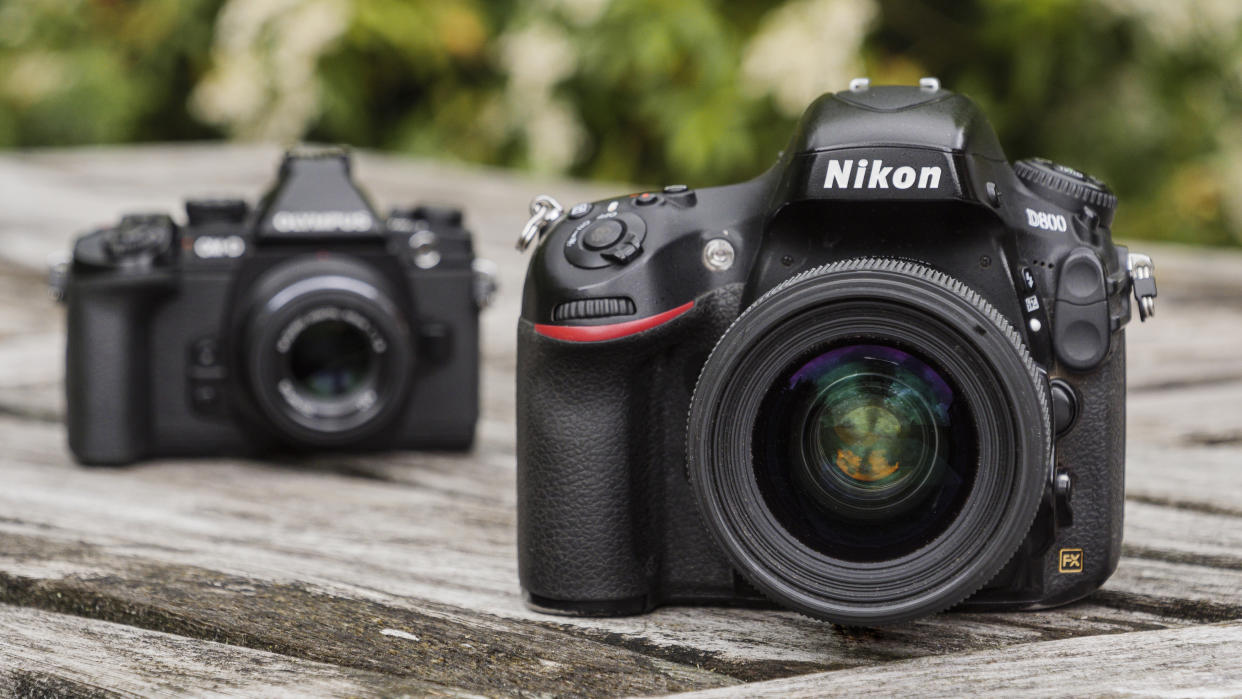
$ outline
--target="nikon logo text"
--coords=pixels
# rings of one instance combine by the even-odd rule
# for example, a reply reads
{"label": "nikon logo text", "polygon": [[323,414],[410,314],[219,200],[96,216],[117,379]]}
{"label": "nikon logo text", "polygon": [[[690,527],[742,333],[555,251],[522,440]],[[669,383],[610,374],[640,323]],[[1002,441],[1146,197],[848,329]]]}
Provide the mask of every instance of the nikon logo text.
{"label": "nikon logo text", "polygon": [[851,159],[842,161],[834,159],[829,161],[824,185],[824,189],[887,189],[891,187],[900,190],[914,188],[922,190],[939,188],[942,169],[938,166],[924,166],[917,170],[910,166],[884,166],[882,159],[870,162],[865,159],[858,160],[857,164]]}

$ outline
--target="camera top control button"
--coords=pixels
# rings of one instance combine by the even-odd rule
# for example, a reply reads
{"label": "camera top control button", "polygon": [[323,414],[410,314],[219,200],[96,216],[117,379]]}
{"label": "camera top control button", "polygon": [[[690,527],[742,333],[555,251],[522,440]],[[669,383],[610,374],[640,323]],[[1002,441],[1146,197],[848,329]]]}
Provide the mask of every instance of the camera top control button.
{"label": "camera top control button", "polygon": [[650,192],[645,192],[638,195],[634,200],[637,205],[642,206],[647,206],[655,204],[660,200],[659,196]]}
{"label": "camera top control button", "polygon": [[598,251],[611,247],[621,240],[626,231],[625,224],[615,219],[605,219],[592,224],[582,235],[582,244],[587,250]]}
{"label": "camera top control button", "polygon": [[110,255],[114,258],[134,257],[148,253],[159,253],[167,250],[171,243],[173,232],[173,225],[168,215],[157,214],[153,215],[130,215],[123,217],[119,225],[106,234],[105,245]]}
{"label": "camera top control button", "polygon": [[635,257],[641,252],[641,248],[631,242],[626,242],[601,254],[602,256],[610,260],[621,264],[625,264]]}
{"label": "camera top control button", "polygon": [[697,202],[697,195],[695,191],[686,185],[682,184],[674,184],[663,187],[663,192],[668,201],[683,207],[694,206]]}
{"label": "camera top control button", "polygon": [[566,261],[572,265],[584,269],[602,269],[618,264],[626,264],[642,252],[647,230],[644,220],[630,210],[601,213],[597,218],[586,218],[576,222],[565,239],[563,249]]}
{"label": "camera top control button", "polygon": [[423,221],[434,226],[439,225],[447,227],[460,227],[463,222],[463,214],[460,208],[449,206],[425,205],[420,205],[412,207],[396,207],[390,213],[391,217],[407,219],[417,221]]}
{"label": "camera top control button", "polygon": [[574,205],[570,210],[568,216],[571,219],[579,219],[590,213],[594,207],[593,203],[587,202],[581,202]]}
{"label": "camera top control button", "polygon": [[1029,268],[1023,267],[1021,270],[1021,274],[1024,286],[1027,291],[1034,291],[1036,287],[1035,277]]}

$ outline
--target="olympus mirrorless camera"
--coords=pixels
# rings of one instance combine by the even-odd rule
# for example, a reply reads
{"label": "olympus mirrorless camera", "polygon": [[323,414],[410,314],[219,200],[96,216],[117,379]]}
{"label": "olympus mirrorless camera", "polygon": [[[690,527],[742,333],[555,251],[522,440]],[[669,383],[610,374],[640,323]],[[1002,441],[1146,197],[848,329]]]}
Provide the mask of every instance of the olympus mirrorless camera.
{"label": "olympus mirrorless camera", "polygon": [[573,206],[565,216],[551,197],[536,198],[523,242],[542,237],[529,267],[518,334],[518,540],[521,583],[530,606],[557,614],[635,614],[665,603],[732,604],[771,601],[808,615],[846,625],[879,625],[909,620],[966,602],[973,609],[1032,609],[1067,603],[1097,589],[1117,566],[1122,532],[1125,404],[1125,326],[1131,317],[1131,290],[1144,320],[1155,308],[1151,260],[1113,243],[1110,231],[1117,199],[1101,181],[1044,159],[1008,163],[994,132],[975,103],[927,78],[917,86],[871,87],[865,79],[811,104],[774,168],[746,183],[695,190],[681,185]]}
{"label": "olympus mirrorless camera", "polygon": [[477,265],[459,210],[443,208],[398,208],[382,219],[351,178],[349,155],[342,149],[294,150],[285,155],[274,184],[253,209],[241,199],[189,200],[182,224],[163,214],[127,215],[116,225],[80,237],[54,283],[68,308],[66,389],[69,445],[78,460],[91,464],[121,464],[149,457],[239,454],[328,449],[463,449],[471,446],[478,409],[478,312],[492,292],[491,274]]}

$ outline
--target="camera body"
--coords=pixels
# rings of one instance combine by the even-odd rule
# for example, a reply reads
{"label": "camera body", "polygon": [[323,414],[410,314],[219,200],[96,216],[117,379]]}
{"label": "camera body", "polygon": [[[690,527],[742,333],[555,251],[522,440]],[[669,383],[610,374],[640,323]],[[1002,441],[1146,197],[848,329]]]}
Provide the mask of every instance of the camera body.
{"label": "camera body", "polygon": [[[906,620],[965,602],[971,608],[1030,609],[1067,603],[1096,590],[1114,570],[1120,553],[1124,504],[1125,326],[1130,317],[1130,288],[1151,311],[1155,290],[1148,260],[1112,243],[1110,229],[1116,199],[1100,181],[1043,160],[1008,164],[994,132],[975,104],[927,79],[918,87],[872,87],[863,80],[811,104],[774,168],[745,183],[695,190],[680,185],[576,206],[546,232],[529,267],[518,334],[518,537],[521,583],[530,606],[555,614],[632,615],[662,604],[779,604],[835,623],[873,625]],[[806,501],[788,463],[798,440],[765,437],[780,371],[820,352],[874,338],[924,358],[972,401],[959,415],[975,435],[939,432],[971,474],[953,516],[918,542],[901,532],[892,556],[868,543],[871,533],[899,525],[834,519]],[[854,455],[839,449],[834,464],[868,488]],[[835,529],[862,533],[842,544]],[[993,509],[970,504],[991,497]]]}
{"label": "camera body", "polygon": [[471,446],[478,409],[478,313],[490,293],[490,276],[476,271],[471,239],[457,210],[425,207],[395,210],[381,219],[351,178],[348,153],[332,148],[287,152],[276,181],[254,209],[241,199],[190,200],[183,225],[162,214],[128,215],[117,225],[79,237],[60,284],[68,315],[66,376],[68,441],[77,459],[88,464],[119,464],[165,456],[245,455],[312,450],[463,449]]}

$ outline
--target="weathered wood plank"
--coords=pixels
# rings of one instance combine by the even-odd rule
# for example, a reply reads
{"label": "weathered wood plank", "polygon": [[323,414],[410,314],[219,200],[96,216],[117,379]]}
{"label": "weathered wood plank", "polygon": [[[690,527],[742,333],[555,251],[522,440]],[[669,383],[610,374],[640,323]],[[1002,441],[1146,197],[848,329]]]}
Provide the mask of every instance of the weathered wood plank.
{"label": "weathered wood plank", "polygon": [[921,697],[956,697],[965,695],[1146,697],[1151,696],[1233,696],[1242,694],[1242,623],[1228,623],[1193,628],[1130,633],[1123,638],[1103,636],[1052,641],[1024,646],[1021,653],[1000,650],[911,660],[870,668],[821,673],[727,689],[690,693],[686,697],[820,697],[828,694],[855,697],[883,697],[916,694]]}
{"label": "weathered wood plank", "polygon": [[[169,462],[122,470],[90,470],[66,466],[60,448],[47,446],[57,427],[0,418],[0,440],[21,430],[25,435],[5,472],[12,491],[0,495],[5,546],[0,552],[0,571],[13,577],[26,604],[60,594],[62,599],[113,600],[123,606],[138,603],[124,590],[140,590],[158,620],[169,617],[229,633],[269,638],[289,636],[283,627],[265,627],[261,621],[272,597],[253,593],[230,602],[247,613],[223,619],[217,609],[222,590],[203,582],[222,575],[254,590],[290,590],[352,602],[329,607],[335,615],[355,604],[398,618],[428,613],[496,627],[524,634],[530,624],[672,660],[691,662],[740,679],[764,678],[802,671],[1087,634],[1112,633],[1242,616],[1242,570],[1215,571],[1206,579],[1200,566],[1127,556],[1108,596],[1096,602],[1038,614],[948,614],[907,627],[858,637],[792,614],[777,611],[674,608],[631,620],[559,619],[526,611],[517,595],[512,532],[511,488],[500,477],[512,465],[505,461],[489,464],[445,457],[393,457],[381,473],[402,473],[399,479],[354,478],[333,473],[330,459],[304,467],[273,467],[241,462]],[[1173,613],[1161,611],[1171,595],[1153,589],[1148,577],[1152,572],[1196,580],[1196,586],[1175,586]],[[1161,531],[1167,508],[1140,506],[1129,521]],[[1164,557],[1197,555],[1194,544],[1172,540]],[[352,652],[369,646],[365,634],[347,641]],[[295,605],[306,614],[322,606],[301,600]],[[304,653],[319,641],[306,640],[289,653]]]}
{"label": "weathered wood plank", "polygon": [[[566,666],[594,678],[609,658],[592,658],[588,665],[579,656],[583,638],[653,656],[656,665],[695,664],[743,679],[778,677],[816,669],[857,666],[956,651],[1014,645],[1086,634],[1111,634],[1184,625],[1186,621],[1161,613],[1136,612],[1121,605],[1080,604],[1061,610],[1035,614],[951,614],[888,630],[846,631],[783,612],[759,610],[667,609],[637,620],[557,620],[530,615],[525,625],[491,614],[491,608],[459,608],[411,598],[384,597],[371,590],[350,590],[339,580],[332,595],[319,583],[284,583],[225,574],[194,567],[151,562],[155,556],[116,555],[120,547],[95,547],[45,538],[8,536],[0,555],[0,563],[15,573],[0,572],[3,601],[87,616],[402,676],[408,674],[431,681],[460,680],[454,666],[473,662],[473,648],[485,650],[489,659],[506,659],[504,641],[516,629],[530,644],[522,661],[558,669]],[[382,654],[381,629],[390,628],[436,641],[430,650],[421,644],[396,663]],[[713,677],[678,666],[684,680],[694,686],[729,683]],[[714,645],[690,642],[709,627],[717,634]],[[491,683],[508,676],[504,662],[486,681]],[[790,647],[779,658],[775,640],[779,632]],[[357,584],[375,585],[375,575],[362,574]],[[444,668],[427,663],[448,662],[444,649],[452,652],[452,666]],[[630,693],[639,692],[632,681],[620,684]],[[574,688],[586,687],[576,675]],[[541,686],[524,677],[526,687]],[[518,618],[521,609],[504,610]],[[745,653],[745,660],[728,658]]]}
{"label": "weathered wood plank", "polygon": [[1216,567],[1242,570],[1242,519],[1233,514],[1200,511],[1195,509],[1173,508],[1131,500],[1126,507],[1126,541],[1133,549],[1162,554],[1169,560],[1202,563]]}
{"label": "weathered wood plank", "polygon": [[[325,696],[358,697],[409,695],[467,696],[459,690],[422,681],[290,658],[284,655],[139,629],[131,626],[0,604],[0,694],[15,697],[99,697],[167,695],[172,694],[211,697],[257,696],[276,697]],[[394,644],[409,643],[401,638],[391,637]]]}
{"label": "weathered wood plank", "polygon": [[427,602],[410,609],[315,591],[302,584],[254,580],[186,566],[157,564],[134,557],[107,559],[96,556],[91,546],[8,535],[2,543],[6,555],[27,556],[26,571],[35,570],[34,559],[47,555],[61,569],[81,560],[91,572],[52,579],[42,579],[0,572],[0,601],[271,652],[401,678],[470,691],[506,695],[534,692],[562,693],[567,691],[648,694],[688,688],[729,684],[733,681],[690,667],[532,625],[515,632],[514,625]]}

